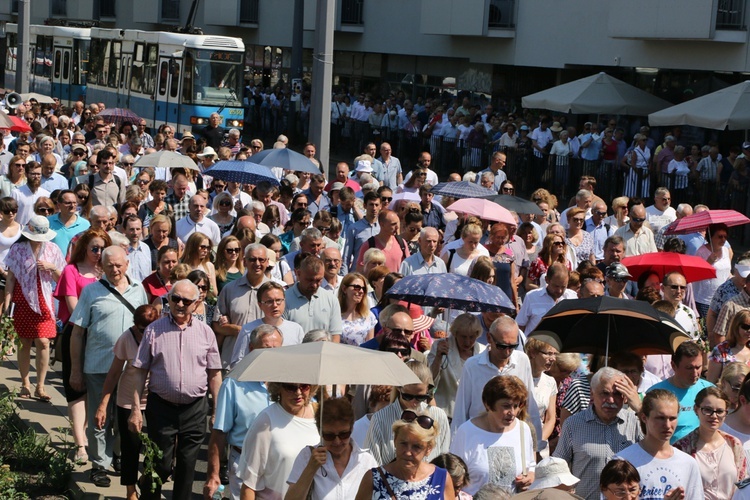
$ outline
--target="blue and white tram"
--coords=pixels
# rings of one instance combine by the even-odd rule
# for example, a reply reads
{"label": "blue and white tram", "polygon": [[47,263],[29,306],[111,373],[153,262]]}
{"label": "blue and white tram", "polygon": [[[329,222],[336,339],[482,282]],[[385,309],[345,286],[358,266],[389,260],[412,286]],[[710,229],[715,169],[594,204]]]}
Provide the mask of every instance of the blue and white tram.
{"label": "blue and white tram", "polygon": [[241,100],[242,96],[244,63],[244,45],[241,39],[231,37],[131,30],[91,28],[91,43],[88,67],[87,102],[103,102],[109,107],[128,108],[155,127],[167,122],[179,133],[207,125],[210,114],[220,110],[223,126],[242,129],[244,113]]}
{"label": "blue and white tram", "polygon": [[[30,73],[29,91],[60,98],[62,104],[69,105],[78,100],[85,98],[86,92],[86,64],[89,51],[90,29],[70,27],[33,25],[30,28]],[[18,41],[16,24],[7,24],[7,35],[6,70],[4,76],[3,86],[7,88],[15,88],[15,83],[17,64],[17,49]]]}

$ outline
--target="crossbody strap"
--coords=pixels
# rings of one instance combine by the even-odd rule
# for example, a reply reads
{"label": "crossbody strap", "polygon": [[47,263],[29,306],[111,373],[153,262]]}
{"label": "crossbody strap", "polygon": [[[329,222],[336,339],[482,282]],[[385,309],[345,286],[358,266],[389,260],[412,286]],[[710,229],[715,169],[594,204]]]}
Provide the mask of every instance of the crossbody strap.
{"label": "crossbody strap", "polygon": [[396,495],[394,491],[388,481],[384,470],[382,467],[378,467],[379,472],[381,476],[383,483],[389,495],[392,499],[393,500],[397,500],[398,497]]}
{"label": "crossbody strap", "polygon": [[112,287],[110,283],[103,279],[100,279],[99,282],[108,290],[124,305],[125,305],[132,314],[135,315],[135,307],[121,295],[119,291]]}

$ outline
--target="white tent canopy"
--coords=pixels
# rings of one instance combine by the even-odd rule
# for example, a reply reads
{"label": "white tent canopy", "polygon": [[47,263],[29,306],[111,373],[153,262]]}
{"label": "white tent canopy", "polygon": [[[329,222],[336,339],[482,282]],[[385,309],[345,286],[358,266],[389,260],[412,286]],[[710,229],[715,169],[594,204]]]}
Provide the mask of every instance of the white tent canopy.
{"label": "white tent canopy", "polygon": [[717,130],[743,130],[750,129],[750,81],[746,81],[662,110],[649,115],[649,125],[656,126],[688,125]]}
{"label": "white tent canopy", "polygon": [[613,114],[639,116],[644,116],[670,106],[670,103],[602,72],[594,75],[558,86],[527,96],[523,97],[522,102],[523,107],[542,109],[564,113],[585,114]]}

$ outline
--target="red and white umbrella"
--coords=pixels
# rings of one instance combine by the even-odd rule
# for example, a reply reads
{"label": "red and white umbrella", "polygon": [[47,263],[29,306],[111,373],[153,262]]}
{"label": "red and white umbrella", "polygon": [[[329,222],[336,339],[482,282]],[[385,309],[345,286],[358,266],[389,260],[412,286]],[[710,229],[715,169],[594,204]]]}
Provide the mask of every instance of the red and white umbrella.
{"label": "red and white umbrella", "polygon": [[681,218],[671,223],[665,231],[665,235],[689,234],[704,230],[710,225],[722,223],[729,227],[747,224],[750,223],[750,218],[734,210],[723,210],[711,209]]}

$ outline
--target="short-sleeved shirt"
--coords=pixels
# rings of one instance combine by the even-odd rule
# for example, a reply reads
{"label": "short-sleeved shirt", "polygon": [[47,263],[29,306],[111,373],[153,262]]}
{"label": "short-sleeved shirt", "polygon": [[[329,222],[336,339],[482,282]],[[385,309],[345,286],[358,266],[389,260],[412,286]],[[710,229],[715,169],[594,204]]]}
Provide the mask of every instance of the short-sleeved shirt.
{"label": "short-sleeved shirt", "polygon": [[[115,175],[113,172],[106,183],[101,177],[98,172],[93,179],[93,187],[91,191],[92,200],[94,205],[112,206],[121,204],[125,202],[125,185],[120,180],[119,184],[115,179]],[[90,177],[84,176],[86,184]]]}
{"label": "short-sleeved shirt", "polygon": [[76,214],[74,221],[70,226],[66,226],[60,221],[59,214],[55,214],[48,217],[50,225],[50,229],[56,232],[55,238],[51,240],[54,243],[60,248],[63,255],[67,254],[69,244],[73,237],[89,229],[90,225],[89,221]]}
{"label": "short-sleeved shirt", "polygon": [[736,286],[732,277],[731,277],[718,287],[710,303],[710,310],[714,311],[718,315],[724,304],[732,298],[740,294],[740,289]]}
{"label": "short-sleeved shirt", "polygon": [[[121,334],[114,347],[114,355],[119,359],[127,362],[117,384],[117,406],[122,408],[131,409],[133,400],[132,397],[136,389],[136,374],[137,370],[132,366],[132,362],[135,358],[138,351],[139,345],[136,341],[131,328]],[[141,395],[140,408],[142,409],[146,408],[147,390],[144,390]]]}
{"label": "short-sleeved shirt", "polygon": [[743,289],[734,297],[728,300],[721,308],[714,328],[714,332],[725,336],[729,329],[730,324],[736,313],[743,309],[750,308],[750,295]]}
{"label": "short-sleeved shirt", "polygon": [[248,430],[259,413],[266,409],[271,404],[266,386],[260,382],[237,381],[231,378],[225,378],[222,382],[216,403],[214,429],[227,433],[227,439],[230,446],[242,447]]}
{"label": "short-sleeved shirt", "polygon": [[653,253],[657,252],[656,246],[653,233],[645,224],[634,234],[629,223],[617,229],[614,235],[622,237],[625,243],[625,256],[631,256],[640,255],[648,253]]}
{"label": "short-sleeved shirt", "polygon": [[639,471],[641,492],[639,498],[645,500],[652,500],[663,499],[666,493],[679,487],[685,488],[685,500],[701,500],[705,499],[701,474],[697,461],[689,455],[673,447],[673,456],[665,459],[659,459],[646,452],[640,444],[636,443],[618,453],[617,458],[629,461]]}
{"label": "short-sleeved shirt", "polygon": [[[403,249],[395,236],[391,236],[390,241],[384,246],[377,237],[373,237],[375,243],[374,247],[383,251],[386,257],[385,266],[394,270],[400,268],[401,262],[410,256],[408,246],[404,240],[403,245]],[[364,266],[364,253],[372,247],[368,239],[360,248],[356,263],[357,266]]]}
{"label": "short-sleeved shirt", "polygon": [[696,395],[703,389],[707,387],[712,387],[715,385],[703,379],[699,379],[695,384],[686,389],[675,387],[668,378],[652,386],[648,392],[657,389],[665,389],[675,394],[679,402],[679,410],[677,425],[675,432],[670,440],[671,444],[680,439],[698,427],[699,423],[699,419],[694,409]]}
{"label": "short-sleeved shirt", "polygon": [[206,217],[205,217],[199,222],[193,221],[189,215],[188,215],[176,221],[176,235],[181,241],[186,242],[191,235],[196,232],[202,233],[210,239],[213,246],[217,246],[221,240],[221,233],[218,225],[212,220]]}
{"label": "short-sleeved shirt", "polygon": [[204,323],[191,318],[188,324],[183,326],[177,325],[171,314],[153,322],[146,329],[133,365],[136,368],[147,370],[150,376],[148,390],[172,404],[188,404],[204,396],[208,389],[208,377],[207,370],[221,370],[221,364],[216,337],[211,328]]}
{"label": "short-sleeved shirt", "polygon": [[414,275],[419,275],[443,273],[447,273],[445,262],[436,256],[433,256],[433,263],[428,265],[420,251],[418,251],[411,255],[402,262],[400,268],[400,273],[405,276]]}
{"label": "short-sleeved shirt", "polygon": [[64,297],[70,296],[78,298],[85,287],[99,280],[94,277],[87,278],[82,275],[75,264],[69,264],[64,268],[58,281],[57,286],[52,296],[59,301],[57,318],[64,324],[70,319],[71,315]]}
{"label": "short-sleeved shirt", "polygon": [[360,248],[366,243],[368,239],[377,235],[380,231],[380,226],[377,220],[371,224],[365,217],[350,226],[346,233],[345,240],[346,241],[342,257],[346,266],[353,268],[357,265],[355,260],[359,256]]}
{"label": "short-sleeved shirt", "polygon": [[549,295],[546,288],[541,288],[532,291],[527,294],[523,304],[518,314],[517,321],[518,325],[523,325],[523,329],[526,334],[531,333],[540,322],[543,316],[555,305],[561,300],[577,298],[575,292],[566,289],[561,297],[556,300]]}
{"label": "short-sleeved shirt", "polygon": [[[121,333],[133,326],[133,315],[128,308],[101,283],[95,283],[84,288],[82,292],[77,305],[70,318],[70,322],[87,330],[87,337],[83,372],[87,374],[104,374],[108,372],[114,356],[113,348]],[[126,290],[120,294],[135,308],[148,303],[145,291],[140,283],[130,282]]]}
{"label": "short-sleeved shirt", "polygon": [[[243,359],[249,352],[249,342],[252,331],[261,325],[265,324],[262,318],[260,318],[244,325],[238,334],[234,346],[230,362],[230,368]],[[305,334],[305,332],[300,325],[292,321],[284,320],[278,328],[281,332],[283,339],[282,345],[284,346],[301,344]]]}
{"label": "short-sleeved shirt", "polygon": [[325,330],[331,335],[342,335],[342,323],[340,305],[334,294],[327,290],[321,288],[309,299],[300,292],[297,283],[285,291],[286,303],[286,308],[282,318],[298,323],[306,333],[317,328]]}

